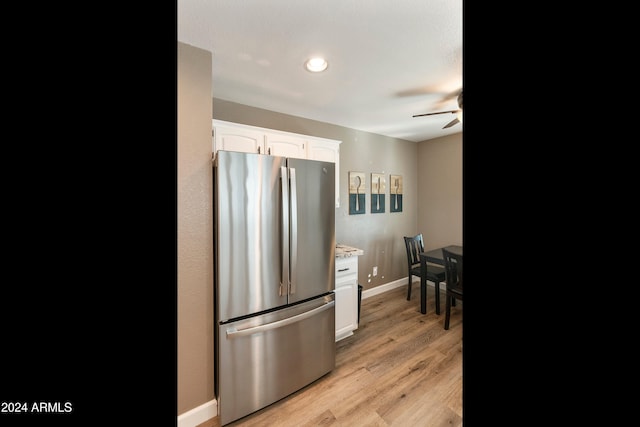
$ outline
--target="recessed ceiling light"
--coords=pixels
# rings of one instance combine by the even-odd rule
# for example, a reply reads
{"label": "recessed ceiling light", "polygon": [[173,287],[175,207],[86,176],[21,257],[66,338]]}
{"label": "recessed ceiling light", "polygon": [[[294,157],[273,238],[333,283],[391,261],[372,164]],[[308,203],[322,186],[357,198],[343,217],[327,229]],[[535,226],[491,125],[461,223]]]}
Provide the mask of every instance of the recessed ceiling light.
{"label": "recessed ceiling light", "polygon": [[308,71],[315,72],[321,72],[325,70],[328,66],[328,65],[327,61],[323,58],[319,57],[314,57],[305,62],[305,66]]}

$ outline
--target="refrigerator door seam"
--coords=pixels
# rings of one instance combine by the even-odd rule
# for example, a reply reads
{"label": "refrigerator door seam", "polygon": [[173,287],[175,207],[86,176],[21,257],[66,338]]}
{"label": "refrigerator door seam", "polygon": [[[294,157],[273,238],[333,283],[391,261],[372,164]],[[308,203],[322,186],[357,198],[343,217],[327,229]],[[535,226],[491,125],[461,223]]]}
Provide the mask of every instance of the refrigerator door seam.
{"label": "refrigerator door seam", "polygon": [[297,263],[298,233],[297,196],[296,168],[290,168],[291,194],[291,269],[291,276],[289,294],[295,294],[297,283]]}
{"label": "refrigerator door seam", "polygon": [[321,306],[298,315],[274,322],[267,324],[235,331],[235,328],[231,328],[226,331],[227,338],[236,338],[282,327],[305,319],[313,316],[334,306],[336,302],[332,301]]}
{"label": "refrigerator door seam", "polygon": [[282,230],[281,234],[282,242],[282,254],[281,252],[282,265],[281,278],[279,290],[279,295],[281,296],[288,292],[290,286],[289,265],[289,195],[288,172],[286,166],[281,166],[281,177],[282,199],[282,204],[281,208],[282,214]]}

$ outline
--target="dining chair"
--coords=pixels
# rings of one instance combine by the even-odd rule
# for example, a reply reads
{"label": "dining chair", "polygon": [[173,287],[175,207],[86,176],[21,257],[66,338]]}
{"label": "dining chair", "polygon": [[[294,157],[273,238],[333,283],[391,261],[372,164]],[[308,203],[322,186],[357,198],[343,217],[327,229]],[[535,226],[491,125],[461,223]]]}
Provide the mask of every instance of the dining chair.
{"label": "dining chair", "polygon": [[446,302],[444,328],[445,330],[449,330],[451,311],[451,305],[455,306],[456,299],[463,300],[463,256],[449,251],[444,248],[442,250],[445,267],[445,273],[446,277],[445,281],[446,287]]}
{"label": "dining chair", "polygon": [[[407,257],[408,275],[408,283],[407,300],[411,300],[412,276],[421,277],[420,257],[420,253],[424,251],[423,235],[421,233],[412,237],[408,236],[404,236]],[[435,284],[435,298],[436,314],[440,314],[440,283],[445,281],[445,269],[440,266],[427,264],[426,279]]]}

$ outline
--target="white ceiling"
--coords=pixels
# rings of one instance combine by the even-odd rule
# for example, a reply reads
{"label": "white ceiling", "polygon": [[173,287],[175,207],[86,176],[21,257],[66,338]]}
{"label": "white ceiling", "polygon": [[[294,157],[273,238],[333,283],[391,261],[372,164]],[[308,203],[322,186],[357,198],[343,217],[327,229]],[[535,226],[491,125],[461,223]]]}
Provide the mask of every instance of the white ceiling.
{"label": "white ceiling", "polygon": [[[462,0],[177,0],[178,41],[212,52],[212,97],[278,112],[416,142],[461,132],[461,123],[442,130],[456,116],[449,114],[413,118],[411,115],[458,109],[456,95],[462,87]],[[323,55],[329,60],[329,67],[323,74],[312,74],[303,68],[304,61],[314,55]]]}

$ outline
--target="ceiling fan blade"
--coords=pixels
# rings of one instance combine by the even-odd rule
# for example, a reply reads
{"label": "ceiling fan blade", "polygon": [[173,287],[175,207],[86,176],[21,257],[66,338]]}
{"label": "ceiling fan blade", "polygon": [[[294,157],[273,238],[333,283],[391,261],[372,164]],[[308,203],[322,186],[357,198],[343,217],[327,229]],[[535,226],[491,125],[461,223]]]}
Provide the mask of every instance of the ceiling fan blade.
{"label": "ceiling fan blade", "polygon": [[462,88],[459,89],[451,92],[450,92],[444,95],[435,105],[437,107],[441,107],[448,103],[449,102],[454,99],[457,99],[460,107],[461,109],[460,103]]}
{"label": "ceiling fan blade", "polygon": [[444,126],[443,129],[449,128],[450,127],[460,122],[459,121],[459,120],[456,116],[456,118]]}
{"label": "ceiling fan blade", "polygon": [[[414,115],[411,117],[420,117],[434,115],[451,113],[452,114],[456,114],[462,111],[463,106],[462,93],[462,88],[457,96],[457,101],[460,109],[456,110],[445,111],[432,113],[427,113]],[[458,116],[451,121],[445,125],[442,129],[448,128],[460,123]]]}
{"label": "ceiling fan blade", "polygon": [[414,115],[411,117],[419,117],[433,115],[441,114],[445,114],[449,113],[454,114],[458,112],[460,110],[454,110],[450,111],[447,111],[431,113],[427,113]]}

